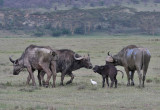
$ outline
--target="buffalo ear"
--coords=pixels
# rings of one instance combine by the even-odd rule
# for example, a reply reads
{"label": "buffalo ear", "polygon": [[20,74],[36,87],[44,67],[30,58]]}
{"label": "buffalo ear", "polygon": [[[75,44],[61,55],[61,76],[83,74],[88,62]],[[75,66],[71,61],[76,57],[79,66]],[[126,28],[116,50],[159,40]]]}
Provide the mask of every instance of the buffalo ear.
{"label": "buffalo ear", "polygon": [[14,64],[19,65],[19,61],[17,59],[14,63]]}

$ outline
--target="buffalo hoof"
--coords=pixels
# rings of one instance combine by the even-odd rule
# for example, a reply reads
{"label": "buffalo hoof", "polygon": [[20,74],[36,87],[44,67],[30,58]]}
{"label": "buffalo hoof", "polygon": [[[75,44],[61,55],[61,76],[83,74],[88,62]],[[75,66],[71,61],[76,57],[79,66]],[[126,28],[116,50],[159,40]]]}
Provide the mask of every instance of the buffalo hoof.
{"label": "buffalo hoof", "polygon": [[131,86],[134,86],[135,85],[134,82],[131,82]]}
{"label": "buffalo hoof", "polygon": [[49,83],[45,83],[45,87],[48,88],[49,87]]}
{"label": "buffalo hoof", "polygon": [[42,87],[42,84],[39,84],[40,87]]}
{"label": "buffalo hoof", "polygon": [[46,85],[45,81],[42,81],[42,82],[43,87],[47,86]]}
{"label": "buffalo hoof", "polygon": [[65,84],[67,85],[73,82],[71,81],[69,81]]}
{"label": "buffalo hoof", "polygon": [[62,83],[60,83],[60,86],[64,86],[64,84]]}
{"label": "buffalo hoof", "polygon": [[139,85],[138,84],[138,88],[141,89],[141,86]]}
{"label": "buffalo hoof", "polygon": [[49,84],[45,84],[45,87],[48,88],[49,86]]}
{"label": "buffalo hoof", "polygon": [[130,83],[127,83],[127,86],[130,86]]}
{"label": "buffalo hoof", "polygon": [[52,88],[55,88],[55,85],[52,85]]}
{"label": "buffalo hoof", "polygon": [[32,86],[36,86],[35,82],[34,84],[33,82]]}

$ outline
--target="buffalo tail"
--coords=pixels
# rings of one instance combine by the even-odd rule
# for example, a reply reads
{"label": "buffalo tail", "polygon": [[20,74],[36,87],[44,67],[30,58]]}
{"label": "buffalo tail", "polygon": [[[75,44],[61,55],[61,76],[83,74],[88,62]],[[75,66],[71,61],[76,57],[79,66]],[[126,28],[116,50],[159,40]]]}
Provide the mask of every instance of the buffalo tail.
{"label": "buffalo tail", "polygon": [[122,74],[122,80],[124,76],[124,74],[121,70],[117,70],[117,72],[121,72]]}

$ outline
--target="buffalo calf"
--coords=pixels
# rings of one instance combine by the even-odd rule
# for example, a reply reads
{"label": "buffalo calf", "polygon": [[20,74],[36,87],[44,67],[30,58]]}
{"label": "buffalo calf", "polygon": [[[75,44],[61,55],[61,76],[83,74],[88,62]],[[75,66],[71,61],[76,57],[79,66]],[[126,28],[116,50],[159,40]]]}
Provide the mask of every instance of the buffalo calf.
{"label": "buffalo calf", "polygon": [[111,86],[112,88],[115,81],[115,88],[117,88],[117,78],[116,80],[117,71],[118,71],[122,72],[122,79],[124,74],[123,73],[123,72],[119,70],[117,70],[115,66],[111,64],[106,62],[106,65],[100,66],[96,65],[93,69],[93,71],[96,73],[100,73],[98,74],[102,75],[102,79],[103,79],[102,83],[102,87],[104,87],[105,83],[105,78],[106,80],[106,82],[109,88],[109,84],[108,77],[109,75],[111,82],[110,88]]}

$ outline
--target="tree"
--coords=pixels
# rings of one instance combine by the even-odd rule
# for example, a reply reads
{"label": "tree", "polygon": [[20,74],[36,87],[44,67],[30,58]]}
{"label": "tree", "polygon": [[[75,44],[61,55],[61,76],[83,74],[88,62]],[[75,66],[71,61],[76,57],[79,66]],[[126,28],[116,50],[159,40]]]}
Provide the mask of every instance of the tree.
{"label": "tree", "polygon": [[140,28],[144,31],[151,35],[154,35],[158,26],[158,21],[156,21],[156,19],[154,15],[150,16],[145,16],[141,17],[139,25]]}
{"label": "tree", "polygon": [[139,4],[140,1],[138,0],[131,0],[131,2],[135,4]]}
{"label": "tree", "polygon": [[160,3],[160,0],[154,0],[154,3]]}
{"label": "tree", "polygon": [[4,2],[4,0],[0,0],[0,6],[3,6]]}

